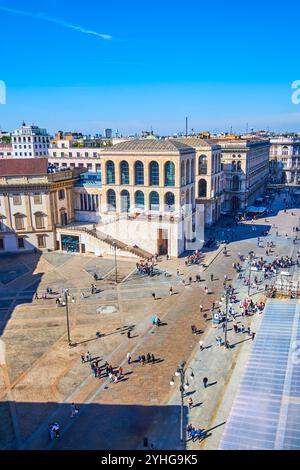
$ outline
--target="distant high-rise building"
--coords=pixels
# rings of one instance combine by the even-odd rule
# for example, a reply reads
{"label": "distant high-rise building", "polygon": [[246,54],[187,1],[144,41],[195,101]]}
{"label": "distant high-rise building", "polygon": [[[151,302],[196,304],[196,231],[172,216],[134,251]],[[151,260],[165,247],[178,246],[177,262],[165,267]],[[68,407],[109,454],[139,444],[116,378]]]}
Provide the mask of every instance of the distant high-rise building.
{"label": "distant high-rise building", "polygon": [[46,130],[34,125],[27,125],[23,122],[22,126],[16,129],[12,134],[13,157],[18,158],[22,158],[43,157],[48,155],[48,150],[50,143],[50,138]]}
{"label": "distant high-rise building", "polygon": [[110,139],[112,138],[112,129],[108,129],[110,128],[106,129],[105,130],[105,138]]}

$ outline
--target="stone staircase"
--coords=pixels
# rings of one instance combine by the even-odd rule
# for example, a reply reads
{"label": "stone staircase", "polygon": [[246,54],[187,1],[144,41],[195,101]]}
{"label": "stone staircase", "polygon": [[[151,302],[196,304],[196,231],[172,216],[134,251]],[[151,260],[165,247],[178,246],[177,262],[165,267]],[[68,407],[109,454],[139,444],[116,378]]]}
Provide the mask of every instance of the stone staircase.
{"label": "stone staircase", "polygon": [[120,250],[129,252],[140,258],[152,258],[153,254],[141,248],[132,246],[127,244],[108,235],[102,232],[97,229],[89,229],[85,227],[79,226],[74,226],[70,227],[66,226],[66,229],[75,231],[85,233],[107,244]]}

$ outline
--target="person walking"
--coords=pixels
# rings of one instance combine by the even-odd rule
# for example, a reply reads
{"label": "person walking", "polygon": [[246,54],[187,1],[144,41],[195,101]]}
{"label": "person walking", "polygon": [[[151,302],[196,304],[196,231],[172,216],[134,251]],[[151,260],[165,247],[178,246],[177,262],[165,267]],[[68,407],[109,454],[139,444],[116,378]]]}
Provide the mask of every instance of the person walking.
{"label": "person walking", "polygon": [[189,411],[190,410],[193,408],[193,399],[190,397],[188,400]]}
{"label": "person walking", "polygon": [[171,286],[169,290],[169,295],[172,296],[173,294],[173,289]]}
{"label": "person walking", "polygon": [[85,362],[85,358],[84,353],[81,353],[81,363],[83,364]]}
{"label": "person walking", "polygon": [[201,340],[199,341],[200,351],[203,351],[204,347],[203,346],[203,341]]}
{"label": "person walking", "polygon": [[214,277],[212,273],[210,277],[211,281],[212,282]]}
{"label": "person walking", "polygon": [[207,388],[208,380],[208,379],[206,376],[203,378],[203,382],[204,388]]}
{"label": "person walking", "polygon": [[252,342],[254,340],[255,336],[256,333],[254,332],[252,332]]}
{"label": "person walking", "polygon": [[153,291],[152,296],[153,300],[156,300],[156,296],[154,292]]}
{"label": "person walking", "polygon": [[131,332],[130,328],[127,332],[127,336],[130,340],[131,336]]}
{"label": "person walking", "polygon": [[131,362],[131,356],[129,352],[127,354],[127,363],[130,364]]}
{"label": "person walking", "polygon": [[203,311],[203,307],[200,303],[200,312],[202,315]]}

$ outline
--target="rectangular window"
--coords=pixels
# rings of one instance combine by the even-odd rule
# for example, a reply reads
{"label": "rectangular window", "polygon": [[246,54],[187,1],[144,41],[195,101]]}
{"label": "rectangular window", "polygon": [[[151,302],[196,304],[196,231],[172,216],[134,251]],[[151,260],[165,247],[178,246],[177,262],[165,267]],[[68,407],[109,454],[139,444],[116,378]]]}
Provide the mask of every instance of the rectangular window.
{"label": "rectangular window", "polygon": [[37,237],[38,247],[41,248],[45,248],[46,246],[46,244],[45,235],[38,235]]}
{"label": "rectangular window", "polygon": [[44,218],[43,214],[36,214],[35,218],[36,222],[36,227],[37,229],[41,229],[45,227]]}
{"label": "rectangular window", "polygon": [[4,250],[4,239],[2,238],[0,238],[0,250]]}
{"label": "rectangular window", "polygon": [[24,239],[23,237],[19,237],[18,240],[18,248],[22,249],[23,247],[24,249],[25,244]]}
{"label": "rectangular window", "polygon": [[65,193],[64,189],[60,189],[58,192],[58,196],[59,200],[63,200],[65,197]]}
{"label": "rectangular window", "polygon": [[16,230],[23,230],[24,228],[24,218],[22,217],[16,216],[15,219]]}
{"label": "rectangular window", "polygon": [[21,196],[18,194],[14,194],[13,197],[13,204],[16,205],[21,205],[22,201],[21,203]]}

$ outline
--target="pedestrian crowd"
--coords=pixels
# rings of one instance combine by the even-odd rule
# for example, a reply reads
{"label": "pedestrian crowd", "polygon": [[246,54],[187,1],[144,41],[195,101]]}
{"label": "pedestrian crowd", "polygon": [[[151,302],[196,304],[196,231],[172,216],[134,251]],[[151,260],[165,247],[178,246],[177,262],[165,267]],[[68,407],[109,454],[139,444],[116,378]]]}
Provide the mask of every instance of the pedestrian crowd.
{"label": "pedestrian crowd", "polygon": [[185,260],[185,265],[188,266],[194,264],[200,264],[202,257],[202,252],[198,250],[195,250],[192,255],[188,256],[186,262]]}
{"label": "pedestrian crowd", "polygon": [[189,424],[187,427],[187,436],[194,442],[198,440],[199,441],[200,441],[204,438],[206,433],[204,429],[199,429],[201,428],[196,429],[192,424]]}
{"label": "pedestrian crowd", "polygon": [[153,276],[155,263],[155,259],[153,256],[152,258],[148,258],[145,260],[143,259],[136,263],[136,267],[139,273],[142,274],[146,274],[149,276]]}

